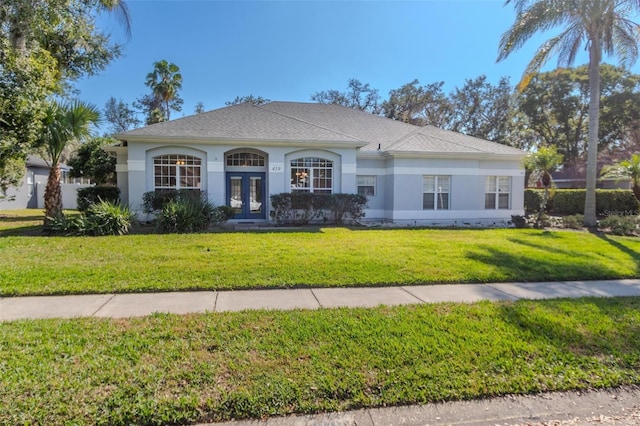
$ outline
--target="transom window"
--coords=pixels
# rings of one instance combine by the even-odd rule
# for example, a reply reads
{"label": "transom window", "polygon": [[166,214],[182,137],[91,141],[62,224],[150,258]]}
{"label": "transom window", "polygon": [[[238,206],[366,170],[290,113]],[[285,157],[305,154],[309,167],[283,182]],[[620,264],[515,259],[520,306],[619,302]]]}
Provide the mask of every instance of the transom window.
{"label": "transom window", "polygon": [[423,210],[446,210],[450,209],[450,176],[436,175],[427,175],[423,177]]}
{"label": "transom window", "polygon": [[376,182],[376,176],[366,176],[362,175],[357,177],[357,190],[359,195],[371,196],[375,196]]}
{"label": "transom window", "polygon": [[154,157],[154,182],[155,190],[178,190],[183,189],[200,190],[201,186],[201,159],[193,156],[174,154]]}
{"label": "transom window", "polygon": [[261,155],[256,153],[244,152],[238,152],[227,155],[226,160],[226,166],[242,166],[265,167],[265,157]]}
{"label": "transom window", "polygon": [[510,209],[510,199],[511,177],[499,176],[487,176],[485,180],[485,209]]}
{"label": "transom window", "polygon": [[325,193],[330,194],[333,190],[333,161],[324,159],[308,157],[297,159],[291,161],[291,188],[292,192],[306,192]]}

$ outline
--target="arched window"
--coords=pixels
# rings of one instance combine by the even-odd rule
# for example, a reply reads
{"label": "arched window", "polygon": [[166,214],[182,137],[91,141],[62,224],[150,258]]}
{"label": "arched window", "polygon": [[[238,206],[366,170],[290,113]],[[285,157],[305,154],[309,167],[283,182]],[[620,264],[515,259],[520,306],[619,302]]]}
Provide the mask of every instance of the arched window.
{"label": "arched window", "polygon": [[310,192],[331,194],[333,190],[333,161],[321,158],[308,157],[304,158],[295,159],[291,161],[291,192]]}
{"label": "arched window", "polygon": [[237,166],[244,167],[242,166],[265,167],[265,156],[256,153],[246,152],[236,152],[227,155],[226,160],[226,166]]}
{"label": "arched window", "polygon": [[201,159],[193,156],[176,154],[169,155],[164,155],[153,158],[154,166],[154,188],[156,191],[189,189],[190,190],[201,190]]}

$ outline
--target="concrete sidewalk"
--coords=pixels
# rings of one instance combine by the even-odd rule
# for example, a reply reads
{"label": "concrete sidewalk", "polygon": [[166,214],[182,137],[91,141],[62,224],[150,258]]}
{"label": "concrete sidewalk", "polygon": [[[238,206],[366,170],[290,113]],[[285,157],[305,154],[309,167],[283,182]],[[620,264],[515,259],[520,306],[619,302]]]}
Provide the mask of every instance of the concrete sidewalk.
{"label": "concrete sidewalk", "polygon": [[282,310],[348,307],[372,307],[380,305],[400,305],[445,302],[473,302],[483,300],[504,300],[626,296],[640,296],[640,279],[623,280],[517,283],[463,284],[354,288],[327,288],[276,290],[172,292],[160,293],[17,297],[0,297],[0,322],[22,319],[90,317],[106,317],[117,318],[143,316],[158,312],[181,314],[205,312],[223,312],[262,309]]}

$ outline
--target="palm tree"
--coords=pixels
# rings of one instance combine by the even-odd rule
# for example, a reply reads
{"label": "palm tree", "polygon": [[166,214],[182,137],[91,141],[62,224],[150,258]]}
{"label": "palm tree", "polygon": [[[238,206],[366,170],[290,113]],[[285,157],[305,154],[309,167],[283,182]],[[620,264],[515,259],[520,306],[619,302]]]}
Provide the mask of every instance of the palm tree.
{"label": "palm tree", "polygon": [[178,66],[165,60],[162,60],[154,63],[154,70],[146,76],[146,85],[151,88],[156,99],[162,103],[164,116],[168,120],[170,119],[171,101],[178,99],[178,91],[182,86],[182,77]]}
{"label": "palm tree", "polygon": [[99,113],[97,107],[80,101],[76,101],[69,104],[61,104],[54,101],[48,106],[38,142],[41,147],[44,159],[48,162],[50,169],[44,194],[45,214],[45,225],[49,224],[50,218],[62,216],[61,176],[59,164],[63,153],[71,142],[87,137],[90,133],[89,129],[91,124],[97,124],[99,120]]}
{"label": "palm tree", "polygon": [[525,159],[525,168],[531,172],[530,178],[530,182],[542,182],[544,191],[542,200],[536,221],[535,226],[539,227],[541,221],[545,211],[549,198],[549,191],[553,184],[551,173],[561,165],[563,161],[563,156],[557,152],[555,145],[550,147],[542,147],[537,152],[533,153]]}
{"label": "palm tree", "polygon": [[631,179],[632,183],[632,190],[637,200],[640,201],[640,153],[634,153],[629,160],[624,160],[610,166],[605,166],[602,171],[602,177],[608,178],[625,179]]}
{"label": "palm tree", "polygon": [[505,4],[514,3],[517,15],[516,20],[511,28],[504,33],[500,41],[498,61],[505,59],[513,52],[523,46],[535,33],[547,31],[557,27],[564,27],[560,34],[548,40],[540,46],[525,71],[519,85],[520,90],[524,89],[534,74],[538,72],[551,56],[558,55],[558,66],[570,66],[574,61],[581,46],[585,43],[589,53],[589,73],[590,91],[587,169],[587,185],[584,216],[585,225],[593,227],[596,223],[595,189],[597,174],[597,157],[600,91],[600,65],[603,53],[612,56],[618,56],[622,64],[634,62],[638,56],[638,44],[640,40],[640,26],[630,19],[640,11],[640,1],[636,0],[507,0]]}

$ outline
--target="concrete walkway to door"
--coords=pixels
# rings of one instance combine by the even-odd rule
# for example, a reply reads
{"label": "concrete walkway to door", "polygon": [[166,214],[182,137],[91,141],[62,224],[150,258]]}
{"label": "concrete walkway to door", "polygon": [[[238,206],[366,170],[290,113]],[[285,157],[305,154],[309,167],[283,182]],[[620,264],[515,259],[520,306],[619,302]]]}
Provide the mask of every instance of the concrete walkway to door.
{"label": "concrete walkway to door", "polygon": [[208,291],[120,294],[101,294],[58,296],[0,297],[0,322],[22,319],[90,317],[103,317],[118,318],[143,316],[158,312],[181,314],[205,312],[222,312],[263,309],[280,310],[350,307],[374,307],[380,305],[400,305],[445,302],[473,302],[483,300],[504,300],[627,296],[640,296],[640,279],[618,280],[522,283],[458,284],[385,287],[288,289],[235,291]]}

